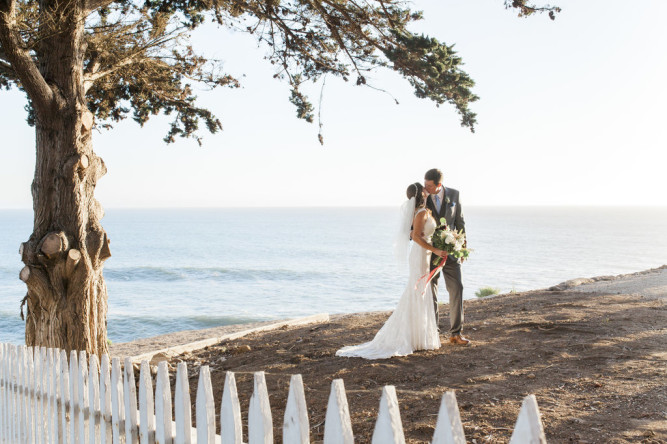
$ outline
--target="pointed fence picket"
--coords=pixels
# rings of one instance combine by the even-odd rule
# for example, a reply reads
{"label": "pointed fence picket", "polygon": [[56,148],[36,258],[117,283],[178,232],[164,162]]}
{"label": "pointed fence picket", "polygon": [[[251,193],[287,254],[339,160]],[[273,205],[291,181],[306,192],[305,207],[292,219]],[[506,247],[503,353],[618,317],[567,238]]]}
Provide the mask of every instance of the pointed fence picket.
{"label": "pointed fence picket", "polygon": [[159,363],[158,368],[156,382],[156,403],[155,407],[156,423],[156,443],[161,444],[172,444],[172,429],[171,425],[172,421],[171,413],[172,409],[171,402],[171,394],[167,367],[165,361]]}
{"label": "pointed fence picket", "polygon": [[466,441],[457,402],[453,391],[449,391],[444,394],[441,403],[433,439],[432,444],[466,444]]}
{"label": "pointed fence picket", "polygon": [[100,371],[100,432],[99,436],[101,444],[112,444],[112,411],[111,390],[110,367],[109,359],[107,355],[102,356]]}
{"label": "pointed fence picket", "polygon": [[354,441],[348,404],[342,379],[337,379],[332,381],[332,386],[328,402],[325,419],[324,444],[353,444]]}
{"label": "pointed fence picket", "polygon": [[177,371],[175,393],[175,409],[176,430],[175,439],[178,444],[190,444],[194,441],[192,436],[193,432],[192,427],[191,404],[187,367],[185,363],[181,362],[177,366]]}
{"label": "pointed fence picket", "polygon": [[238,398],[235,377],[232,372],[227,372],[226,374],[221,403],[220,413],[221,439],[221,444],[242,444],[242,428],[240,404]]}
{"label": "pointed fence picket", "polygon": [[[110,362],[108,356],[88,358],[85,352],[71,352],[69,359],[63,350],[17,346],[0,343],[0,443],[111,444],[242,444],[242,419],[235,378],[231,371],[226,374],[220,407],[220,435],[216,434],[215,400],[208,366],[200,367],[195,406],[197,426],[193,428],[190,391],[186,365],[179,362],[175,378],[174,419],[172,421],[172,397],[167,362],[159,362],[154,387],[149,364],[143,360],[139,369],[138,394],[133,361],[126,359],[123,366],[117,357]],[[282,442],[289,444],[310,444],[310,429],[304,388],[301,375],[292,375],[282,426]],[[332,380],[324,426],[324,444],[353,444],[354,437],[343,379]],[[274,442],[272,417],[267,386],[264,372],[256,372],[248,414],[248,444],[270,444]],[[385,386],[382,391],[377,419],[372,438],[373,444],[401,444],[405,442],[396,389],[392,386]],[[466,440],[454,391],[443,394],[432,444],[464,444]],[[524,399],[509,444],[546,443],[537,402],[533,394]]]}
{"label": "pointed fence picket", "polygon": [[273,435],[272,416],[269,402],[268,393],[264,371],[254,373],[254,389],[250,401],[248,417],[248,444],[273,444]]}
{"label": "pointed fence picket", "polygon": [[298,444],[309,444],[310,440],[309,435],[309,423],[304,389],[301,375],[292,375],[291,378],[283,425],[283,442]]}
{"label": "pointed fence picket", "polygon": [[405,440],[395,388],[394,386],[384,386],[380,402],[379,412],[372,439],[372,444],[405,444]]}
{"label": "pointed fence picket", "polygon": [[155,414],[152,379],[151,380],[150,368],[148,362],[142,361],[140,369],[139,404],[140,415],[140,429],[139,436],[141,444],[155,444]]}
{"label": "pointed fence picket", "polygon": [[89,443],[94,444],[96,441],[96,437],[100,435],[100,420],[101,416],[100,397],[100,373],[97,355],[91,355],[89,363],[89,374],[88,378],[89,384],[89,404],[88,415],[90,419],[89,426]]}
{"label": "pointed fence picket", "polygon": [[138,425],[137,414],[138,416],[137,400],[136,385],[134,375],[134,368],[130,359],[126,358],[124,363],[123,372],[123,389],[125,394],[124,401],[126,415],[125,430],[126,444],[138,444]]}
{"label": "pointed fence picket", "polygon": [[210,371],[208,366],[201,366],[200,370],[196,400],[197,441],[198,443],[202,442],[214,444],[215,440],[215,428],[216,424],[215,417],[215,409],[211,382],[210,377]]}

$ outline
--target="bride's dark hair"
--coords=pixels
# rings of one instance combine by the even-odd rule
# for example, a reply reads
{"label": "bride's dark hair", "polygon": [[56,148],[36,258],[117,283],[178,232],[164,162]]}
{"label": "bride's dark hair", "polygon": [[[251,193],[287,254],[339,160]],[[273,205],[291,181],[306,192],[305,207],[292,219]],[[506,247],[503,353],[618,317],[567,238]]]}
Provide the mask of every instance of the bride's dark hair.
{"label": "bride's dark hair", "polygon": [[415,197],[416,201],[415,204],[415,208],[422,208],[425,204],[425,200],[422,193],[423,187],[420,182],[416,182],[409,185],[406,191],[406,196],[407,194],[408,199]]}

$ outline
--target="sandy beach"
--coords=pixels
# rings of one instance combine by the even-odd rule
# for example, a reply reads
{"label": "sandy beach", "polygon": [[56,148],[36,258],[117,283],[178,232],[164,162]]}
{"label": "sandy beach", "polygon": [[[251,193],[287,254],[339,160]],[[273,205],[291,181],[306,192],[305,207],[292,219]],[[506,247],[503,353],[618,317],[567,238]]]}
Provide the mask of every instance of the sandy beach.
{"label": "sandy beach", "polygon": [[[303,374],[313,442],[322,441],[324,415],[332,379],[344,379],[357,443],[370,442],[383,384],[396,386],[405,434],[409,443],[430,442],[434,428],[441,396],[446,391],[455,389],[468,442],[489,443],[508,442],[523,396],[536,394],[548,442],[609,443],[667,443],[667,314],[664,307],[667,296],[667,265],[656,269],[625,275],[573,279],[550,288],[465,301],[465,335],[473,339],[470,347],[443,346],[440,350],[418,352],[410,356],[378,361],[334,357],[338,347],[370,340],[388,316],[389,312],[361,313],[330,316],[329,321],[257,332],[169,357],[172,369],[181,360],[189,364],[192,391],[196,392],[198,365],[210,365],[215,399],[221,399],[225,371],[235,371],[243,415],[247,415],[247,409],[252,389],[252,372],[265,370],[273,412],[275,436],[279,437],[290,375]],[[113,356],[134,356],[270,324],[258,323],[176,333],[112,346]],[[447,304],[440,306],[443,331],[447,331]]]}

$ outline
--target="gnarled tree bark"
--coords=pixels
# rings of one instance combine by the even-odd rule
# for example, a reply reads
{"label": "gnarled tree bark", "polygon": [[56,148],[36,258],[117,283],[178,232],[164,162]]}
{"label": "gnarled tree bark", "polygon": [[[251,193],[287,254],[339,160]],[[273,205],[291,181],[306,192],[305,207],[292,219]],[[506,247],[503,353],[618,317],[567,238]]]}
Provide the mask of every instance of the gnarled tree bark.
{"label": "gnarled tree bark", "polygon": [[84,350],[91,354],[107,353],[106,317],[107,309],[107,290],[102,274],[104,262],[110,255],[109,240],[100,223],[104,213],[93,195],[97,182],[106,172],[104,162],[92,152],[91,131],[94,119],[87,107],[83,79],[85,44],[83,37],[87,3],[82,0],[69,1],[43,0],[40,7],[50,15],[44,16],[39,33],[42,37],[35,48],[24,48],[20,35],[20,26],[16,20],[16,0],[0,1],[0,42],[6,57],[19,72],[21,83],[33,106],[36,136],[36,166],[32,189],[34,216],[33,232],[28,241],[22,244],[19,251],[25,265],[19,276],[27,286],[26,346],[56,347],[66,350]]}
{"label": "gnarled tree bark", "polygon": [[[22,258],[26,266],[21,276],[28,288],[25,341],[27,345],[55,347],[67,350],[85,350],[89,353],[101,354],[107,352],[106,322],[107,292],[102,273],[104,261],[110,256],[109,241],[99,221],[103,215],[93,194],[97,181],[106,171],[103,161],[92,152],[90,141],[90,128],[82,124],[81,114],[89,112],[79,106],[66,106],[57,113],[37,119],[37,159],[35,177],[32,189],[35,214],[33,232],[30,238],[23,246]],[[56,133],[72,135],[68,140],[52,136]]]}

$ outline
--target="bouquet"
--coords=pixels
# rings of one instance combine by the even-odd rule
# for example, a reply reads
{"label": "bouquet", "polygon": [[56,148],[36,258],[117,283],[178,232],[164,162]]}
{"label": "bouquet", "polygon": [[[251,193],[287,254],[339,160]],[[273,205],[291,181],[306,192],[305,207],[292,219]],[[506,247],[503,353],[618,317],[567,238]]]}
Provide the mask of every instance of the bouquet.
{"label": "bouquet", "polygon": [[[432,243],[433,247],[440,249],[446,252],[448,256],[451,256],[459,260],[468,258],[471,250],[466,247],[466,242],[465,233],[460,230],[452,230],[448,227],[444,218],[440,219],[441,225],[436,230],[432,238]],[[439,265],[442,258],[438,256],[434,261],[434,265]]]}

